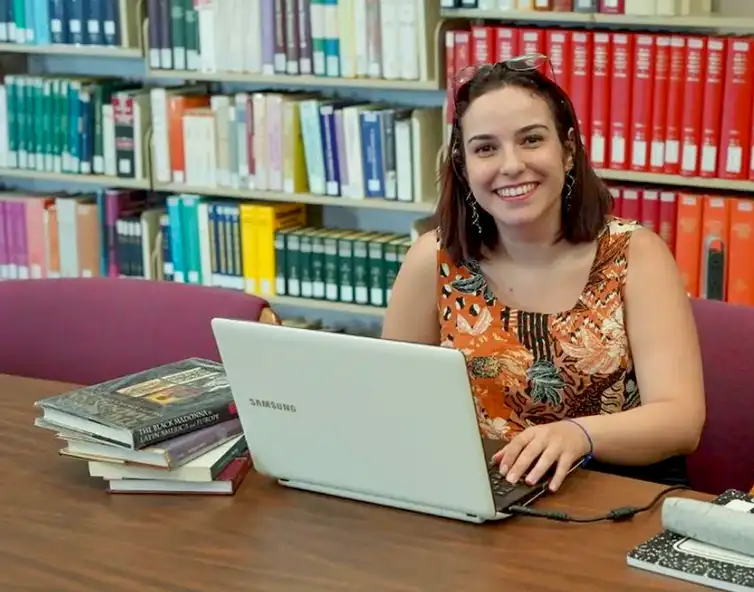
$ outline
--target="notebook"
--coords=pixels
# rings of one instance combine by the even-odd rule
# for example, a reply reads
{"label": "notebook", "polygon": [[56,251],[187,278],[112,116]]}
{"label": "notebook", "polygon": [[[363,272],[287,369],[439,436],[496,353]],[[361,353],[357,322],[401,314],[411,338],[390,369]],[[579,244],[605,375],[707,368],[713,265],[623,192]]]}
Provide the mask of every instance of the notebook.
{"label": "notebook", "polygon": [[[737,592],[754,592],[754,552],[750,555],[744,555],[699,542],[672,532],[664,531],[630,551],[627,556],[627,563],[631,566],[703,585],[712,588]],[[729,490],[716,498],[712,503],[727,506],[737,510],[754,513],[754,496],[740,491]]]}

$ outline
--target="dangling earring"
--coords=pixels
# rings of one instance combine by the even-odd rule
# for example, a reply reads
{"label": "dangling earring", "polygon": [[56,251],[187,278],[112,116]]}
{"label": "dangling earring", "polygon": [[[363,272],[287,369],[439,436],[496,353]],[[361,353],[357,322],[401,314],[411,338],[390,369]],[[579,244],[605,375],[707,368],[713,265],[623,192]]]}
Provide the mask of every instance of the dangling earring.
{"label": "dangling earring", "polygon": [[572,171],[572,168],[566,173],[565,186],[565,193],[563,197],[563,205],[565,212],[569,211],[571,204],[573,190],[576,180],[575,176]]}
{"label": "dangling earring", "polygon": [[479,220],[479,216],[477,208],[476,201],[471,191],[469,191],[466,197],[468,203],[472,213],[472,224],[476,229],[480,235],[482,231],[481,225]]}

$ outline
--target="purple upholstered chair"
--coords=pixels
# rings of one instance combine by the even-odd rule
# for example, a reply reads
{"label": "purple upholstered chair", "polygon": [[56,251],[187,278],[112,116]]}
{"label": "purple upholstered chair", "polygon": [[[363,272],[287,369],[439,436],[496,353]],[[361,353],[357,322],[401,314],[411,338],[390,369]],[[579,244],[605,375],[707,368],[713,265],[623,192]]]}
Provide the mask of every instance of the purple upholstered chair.
{"label": "purple upholstered chair", "polygon": [[718,495],[728,487],[748,491],[754,481],[754,307],[732,305],[710,300],[694,299],[692,305],[701,344],[707,406],[707,421],[698,450],[689,457],[687,463],[691,485],[698,490]]}
{"label": "purple upholstered chair", "polygon": [[0,282],[0,373],[11,374],[81,384],[92,384],[191,356],[220,360],[211,328],[210,319],[220,316],[255,321],[276,322],[277,318],[263,299],[226,289],[184,284],[133,279],[94,278],[90,279],[43,279]]}

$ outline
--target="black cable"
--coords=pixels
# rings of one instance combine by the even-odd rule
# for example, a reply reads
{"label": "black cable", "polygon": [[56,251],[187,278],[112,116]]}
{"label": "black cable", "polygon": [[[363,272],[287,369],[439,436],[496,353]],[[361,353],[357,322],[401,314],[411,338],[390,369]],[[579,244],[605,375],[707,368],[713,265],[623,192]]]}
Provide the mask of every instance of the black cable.
{"label": "black cable", "polygon": [[563,522],[588,523],[593,523],[603,521],[609,521],[618,522],[630,520],[636,515],[642,512],[648,511],[654,507],[664,496],[671,492],[676,490],[689,489],[689,487],[684,485],[674,485],[664,489],[659,493],[645,506],[625,506],[616,508],[611,510],[605,514],[587,517],[572,516],[564,512],[542,510],[538,510],[530,507],[518,505],[512,505],[502,512],[514,515],[541,518]]}

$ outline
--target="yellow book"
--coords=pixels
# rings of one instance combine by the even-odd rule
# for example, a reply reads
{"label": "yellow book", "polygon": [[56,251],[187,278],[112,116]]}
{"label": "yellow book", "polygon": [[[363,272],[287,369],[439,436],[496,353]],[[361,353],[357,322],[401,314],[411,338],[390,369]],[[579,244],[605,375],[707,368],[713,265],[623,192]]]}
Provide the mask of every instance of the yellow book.
{"label": "yellow book", "polygon": [[276,296],[276,278],[275,235],[278,230],[306,224],[306,208],[305,204],[285,203],[243,203],[241,207],[241,219],[242,251],[244,278],[247,293],[251,293],[264,297]]}
{"label": "yellow book", "polygon": [[287,99],[283,103],[283,191],[287,193],[307,193],[309,190],[303,138],[300,116],[299,103],[302,99],[297,97]]}

